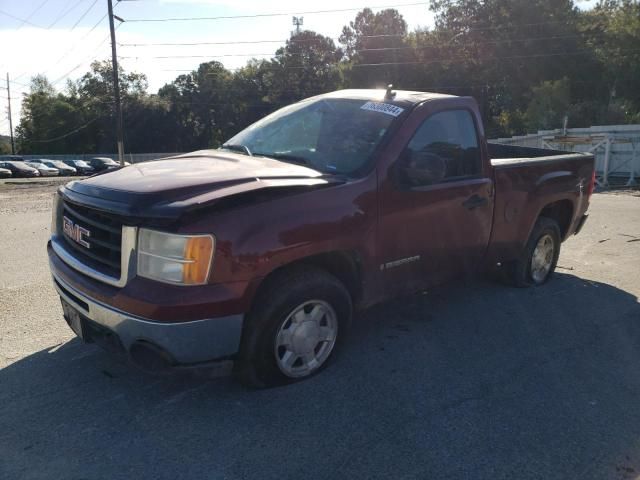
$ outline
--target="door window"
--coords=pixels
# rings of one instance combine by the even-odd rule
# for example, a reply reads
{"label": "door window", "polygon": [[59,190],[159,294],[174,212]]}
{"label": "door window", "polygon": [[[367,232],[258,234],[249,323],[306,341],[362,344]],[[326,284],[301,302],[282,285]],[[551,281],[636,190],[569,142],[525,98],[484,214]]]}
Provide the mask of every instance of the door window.
{"label": "door window", "polygon": [[465,177],[475,176],[481,174],[481,161],[475,125],[470,112],[466,110],[451,110],[436,113],[425,120],[415,133],[405,149],[400,159],[400,180],[409,186],[425,186]]}

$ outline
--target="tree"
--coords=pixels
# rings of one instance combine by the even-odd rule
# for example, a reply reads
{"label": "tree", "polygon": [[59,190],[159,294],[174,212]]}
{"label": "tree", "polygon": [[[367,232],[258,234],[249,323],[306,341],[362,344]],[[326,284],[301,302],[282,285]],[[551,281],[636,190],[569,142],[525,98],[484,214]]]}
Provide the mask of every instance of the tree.
{"label": "tree", "polygon": [[218,146],[229,136],[229,132],[233,130],[228,124],[234,120],[229,114],[232,105],[229,93],[232,76],[220,62],[213,61],[200,64],[198,69],[188,74],[179,76],[175,81],[161,88],[158,94],[159,99],[166,101],[168,106],[168,120],[174,123],[176,141],[175,144],[178,150],[190,150]]}
{"label": "tree", "polygon": [[568,78],[564,78],[556,81],[545,81],[532,89],[532,98],[525,112],[525,121],[529,130],[534,132],[541,129],[546,129],[561,128],[563,124],[563,119],[568,113],[570,105],[570,87]]}
{"label": "tree", "polygon": [[341,79],[337,64],[342,56],[342,51],[338,49],[332,39],[308,30],[305,30],[291,36],[284,47],[277,49],[274,60],[269,63],[272,71],[269,82],[270,90],[268,98],[272,103],[282,105],[308,97],[336,89],[340,85]]}
{"label": "tree", "polygon": [[10,137],[6,136],[0,135],[0,155],[8,154],[12,153],[11,148]]}
{"label": "tree", "polygon": [[605,99],[607,106],[603,115],[607,117],[609,110],[609,104],[614,110],[617,104],[629,121],[640,109],[640,91],[638,87],[640,80],[640,52],[635,47],[640,44],[640,2],[629,0],[601,0],[593,10],[583,13],[583,27],[587,36],[587,45],[592,48],[601,65],[601,77],[606,84],[606,95]]}
{"label": "tree", "polygon": [[19,151],[26,153],[32,151],[40,151],[44,153],[63,153],[77,146],[81,148],[85,146],[80,143],[77,138],[71,140],[65,135],[68,131],[81,126],[84,119],[83,112],[77,109],[68,98],[61,94],[57,93],[51,83],[43,75],[37,75],[31,81],[29,93],[23,95],[22,114],[19,124],[16,129],[16,134]]}
{"label": "tree", "polygon": [[339,41],[343,46],[345,59],[351,64],[348,80],[353,86],[372,87],[378,87],[385,86],[390,83],[398,84],[404,77],[406,70],[402,64],[412,60],[412,55],[406,45],[407,24],[401,14],[395,9],[386,9],[374,14],[371,9],[365,8],[356,15],[355,19],[343,28]]}

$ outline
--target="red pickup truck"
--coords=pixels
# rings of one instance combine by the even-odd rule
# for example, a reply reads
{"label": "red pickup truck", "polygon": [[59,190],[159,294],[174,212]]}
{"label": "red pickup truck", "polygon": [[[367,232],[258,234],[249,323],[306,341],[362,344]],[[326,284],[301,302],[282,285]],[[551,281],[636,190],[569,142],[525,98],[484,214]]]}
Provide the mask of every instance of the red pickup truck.
{"label": "red pickup truck", "polygon": [[395,296],[418,291],[462,275],[498,269],[517,286],[542,285],[554,271],[562,241],[581,230],[594,184],[593,155],[487,144],[476,102],[471,98],[389,89],[385,90],[345,90],[317,96],[283,108],[243,130],[217,150],[206,150],[125,167],[66,184],[56,193],[48,252],[54,283],[62,301],[65,319],[77,336],[120,354],[149,371],[201,367],[235,372],[248,386],[274,386],[309,377],[323,368],[342,341],[354,311]]}

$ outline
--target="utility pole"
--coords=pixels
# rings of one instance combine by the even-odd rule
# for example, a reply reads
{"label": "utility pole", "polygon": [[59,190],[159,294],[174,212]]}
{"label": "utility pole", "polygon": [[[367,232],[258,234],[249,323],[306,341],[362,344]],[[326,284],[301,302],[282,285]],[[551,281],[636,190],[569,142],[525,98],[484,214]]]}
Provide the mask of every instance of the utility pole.
{"label": "utility pole", "polygon": [[107,0],[108,4],[108,11],[110,31],[112,51],[112,62],[113,78],[116,113],[116,129],[117,141],[118,157],[120,165],[124,167],[123,124],[123,119],[119,85],[119,81],[117,57],[116,46],[114,22],[114,17],[123,22],[123,20],[113,15],[113,9],[112,0]]}
{"label": "utility pole", "polygon": [[11,106],[10,83],[9,78],[9,74],[7,71],[6,78],[7,84],[8,106],[8,118],[9,122],[10,134],[11,146],[12,154],[15,155],[15,145],[13,133],[12,120]]}

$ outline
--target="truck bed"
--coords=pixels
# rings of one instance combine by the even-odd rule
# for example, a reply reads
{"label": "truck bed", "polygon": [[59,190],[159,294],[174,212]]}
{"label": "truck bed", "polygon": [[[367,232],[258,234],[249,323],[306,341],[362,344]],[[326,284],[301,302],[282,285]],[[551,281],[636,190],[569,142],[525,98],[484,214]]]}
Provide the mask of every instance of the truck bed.
{"label": "truck bed", "polygon": [[563,240],[573,233],[588,205],[587,189],[594,169],[594,156],[590,154],[488,143],[488,152],[491,164],[494,168],[495,201],[494,222],[488,255],[489,262],[503,262],[515,259],[520,253],[538,216],[544,213],[544,209],[554,209],[554,217],[563,219],[560,223]]}
{"label": "truck bed", "polygon": [[555,162],[575,158],[584,158],[589,156],[588,154],[569,152],[559,150],[517,146],[511,145],[487,142],[488,154],[493,167],[497,168],[516,165],[529,164],[536,164],[550,162]]}

